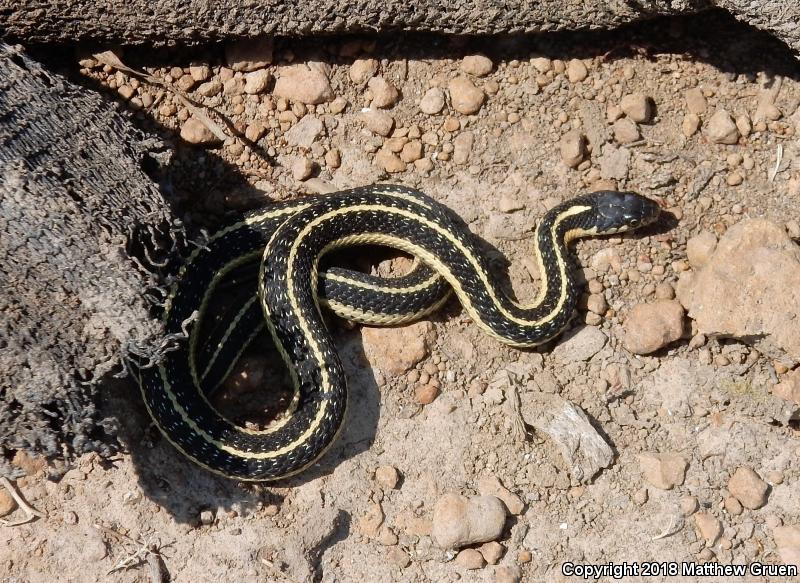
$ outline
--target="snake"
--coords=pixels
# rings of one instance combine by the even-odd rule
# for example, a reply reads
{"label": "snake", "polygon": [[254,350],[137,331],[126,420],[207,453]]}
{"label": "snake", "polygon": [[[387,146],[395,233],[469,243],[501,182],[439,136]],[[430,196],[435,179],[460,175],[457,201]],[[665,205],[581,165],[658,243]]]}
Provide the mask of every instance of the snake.
{"label": "snake", "polygon": [[[346,375],[323,311],[329,309],[340,316],[364,324],[393,325],[414,321],[434,311],[453,294],[480,330],[502,343],[519,348],[535,347],[551,340],[565,330],[575,312],[581,290],[576,277],[577,266],[567,247],[576,238],[621,233],[656,222],[660,208],[657,202],[632,192],[601,191],[574,197],[546,212],[535,228],[535,254],[541,281],[535,299],[523,304],[505,292],[493,273],[480,241],[451,209],[420,191],[403,186],[378,184],[278,203],[248,212],[242,219],[218,231],[187,257],[170,289],[162,317],[166,335],[180,340],[153,365],[140,367],[136,376],[147,411],[164,437],[182,453],[204,469],[240,481],[272,481],[295,475],[315,463],[336,441],[345,420],[348,398]],[[209,397],[253,338],[266,327],[289,372],[294,394],[286,412],[264,428],[254,429],[233,422],[214,408]],[[385,278],[338,268],[321,269],[321,260],[340,248],[375,244],[410,254],[416,259],[412,270],[401,278]],[[212,295],[250,279],[232,316],[216,321],[208,314]]]}

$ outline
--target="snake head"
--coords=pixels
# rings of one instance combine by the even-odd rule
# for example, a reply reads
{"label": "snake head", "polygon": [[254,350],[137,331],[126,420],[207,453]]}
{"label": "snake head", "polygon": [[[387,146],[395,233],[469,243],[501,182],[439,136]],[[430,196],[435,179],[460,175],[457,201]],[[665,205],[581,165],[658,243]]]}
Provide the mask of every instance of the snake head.
{"label": "snake head", "polygon": [[652,200],[633,192],[605,191],[599,191],[590,195],[595,207],[595,224],[598,234],[608,234],[624,232],[650,224],[656,221],[660,212],[660,206]]}

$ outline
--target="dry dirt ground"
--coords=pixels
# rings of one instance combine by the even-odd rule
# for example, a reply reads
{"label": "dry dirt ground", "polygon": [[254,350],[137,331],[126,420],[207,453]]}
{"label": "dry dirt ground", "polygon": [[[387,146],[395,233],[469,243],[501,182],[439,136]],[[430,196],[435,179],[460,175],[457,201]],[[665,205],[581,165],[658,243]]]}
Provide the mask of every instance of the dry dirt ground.
{"label": "dry dirt ground", "polygon": [[[580,581],[562,574],[562,565],[646,562],[788,563],[800,557],[800,444],[792,386],[797,357],[700,332],[692,318],[679,311],[679,338],[654,313],[628,322],[634,306],[672,300],[682,274],[697,270],[710,252],[700,246],[694,265],[687,257],[687,241],[701,234],[712,241],[749,217],[764,217],[797,239],[800,202],[800,66],[781,46],[721,15],[688,20],[661,21],[610,33],[483,39],[412,37],[282,40],[269,44],[158,51],[135,47],[117,53],[124,65],[157,79],[140,79],[86,50],[57,58],[54,65],[95,90],[106,91],[146,131],[158,133],[174,152],[163,185],[197,226],[214,227],[222,214],[284,198],[386,180],[417,187],[453,208],[492,248],[519,298],[534,297],[538,274],[531,253],[533,226],[546,209],[580,192],[608,186],[634,190],[658,200],[670,216],[642,233],[580,242],[576,250],[589,290],[568,335],[533,352],[508,349],[482,334],[453,301],[431,320],[409,328],[366,331],[333,321],[352,391],[348,426],[332,451],[311,471],[280,485],[243,485],[213,476],[185,461],[151,427],[132,383],[110,383],[104,407],[119,418],[123,451],[116,459],[81,458],[58,479],[46,479],[43,463],[20,454],[14,462],[29,471],[15,486],[46,518],[0,530],[0,579],[5,583],[68,581],[368,581]],[[474,543],[465,551],[440,548],[431,532],[435,507],[445,493],[498,495],[509,511],[495,544]],[[251,352],[222,397],[248,398],[261,381],[285,382],[262,368],[280,366],[266,344]],[[541,409],[566,407],[586,412],[585,444],[546,429]],[[635,354],[627,340],[636,336],[659,335],[653,353]],[[359,263],[386,275],[404,270],[407,259]],[[641,571],[629,581],[712,580],[684,574],[647,576]],[[609,458],[584,461],[591,436],[599,437]],[[787,580],[750,574],[713,580]],[[784,331],[800,333],[798,320],[784,322]],[[728,281],[731,291],[747,282]],[[742,484],[730,483],[738,469]]]}

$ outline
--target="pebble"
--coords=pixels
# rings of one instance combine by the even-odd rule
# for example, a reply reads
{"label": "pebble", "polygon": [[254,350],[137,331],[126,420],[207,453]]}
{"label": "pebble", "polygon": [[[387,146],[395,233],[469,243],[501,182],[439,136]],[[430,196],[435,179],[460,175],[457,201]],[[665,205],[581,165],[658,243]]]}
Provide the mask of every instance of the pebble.
{"label": "pebble", "polygon": [[602,154],[599,161],[600,165],[601,177],[605,179],[624,180],[627,178],[631,158],[631,154],[630,150],[624,147],[617,147],[612,144],[605,144],[602,149]]}
{"label": "pebble", "polygon": [[468,570],[475,570],[484,567],[486,563],[483,556],[477,549],[468,548],[460,551],[454,560],[456,564]]}
{"label": "pebble", "polygon": [[385,137],[389,136],[394,126],[394,120],[388,113],[373,109],[363,112],[360,117],[365,126],[371,131],[376,134]]}
{"label": "pebble", "polygon": [[191,144],[208,145],[219,143],[220,141],[202,121],[194,117],[189,117],[183,124],[180,131],[180,137],[185,141]]}
{"label": "pebble", "polygon": [[625,144],[637,141],[640,137],[639,129],[635,122],[628,118],[621,118],[614,122],[612,129],[614,134],[615,141],[620,144]]}
{"label": "pebble", "polygon": [[470,498],[457,494],[450,493],[443,496],[437,501],[434,508],[431,534],[434,540],[443,549],[461,548],[468,545],[496,540],[501,534],[505,525],[506,517],[506,509],[501,500],[492,496],[481,496]]}
{"label": "pebble", "polygon": [[723,504],[725,509],[730,515],[737,516],[743,512],[743,508],[740,502],[733,496],[729,496],[725,498]]}
{"label": "pebble", "polygon": [[668,300],[674,299],[675,295],[675,291],[673,285],[668,282],[662,282],[657,285],[655,289],[655,296],[657,299]]}
{"label": "pebble", "polygon": [[323,134],[324,130],[323,122],[318,118],[312,115],[306,115],[296,124],[284,134],[288,145],[309,149],[316,140]]}
{"label": "pebble", "polygon": [[681,126],[681,130],[685,137],[690,137],[695,134],[698,130],[700,126],[700,118],[697,114],[689,113],[684,116]]}
{"label": "pebble", "polygon": [[407,326],[396,328],[364,327],[362,333],[365,354],[373,365],[394,375],[404,374],[428,356],[430,344],[437,338],[432,323],[423,321]]}
{"label": "pebble", "polygon": [[375,480],[384,490],[392,490],[396,488],[400,479],[400,475],[398,471],[395,467],[388,465],[380,466],[375,470]]}
{"label": "pebble", "polygon": [[601,315],[605,314],[608,309],[608,304],[605,298],[602,294],[590,294],[587,300],[587,309],[592,312],[596,314]]}
{"label": "pebble", "polygon": [[706,542],[707,546],[713,546],[721,535],[722,533],[722,526],[720,522],[713,514],[706,512],[699,512],[694,515],[695,525],[700,535]]}
{"label": "pebble", "polygon": [[414,392],[415,394],[415,401],[422,405],[427,405],[432,403],[437,398],[440,393],[440,390],[438,386],[432,383],[427,383],[427,384],[416,387]]}
{"label": "pebble", "polygon": [[736,117],[735,123],[738,130],[741,135],[745,137],[749,136],[752,130],[752,124],[749,116],[746,112]]}
{"label": "pebble", "polygon": [[495,541],[491,541],[483,544],[478,549],[488,565],[496,565],[502,557],[506,549],[499,543]]}
{"label": "pebble", "polygon": [[4,517],[12,512],[16,509],[17,505],[15,501],[5,488],[0,489],[0,517]]}
{"label": "pebble", "polygon": [[564,134],[561,138],[559,143],[559,147],[561,158],[565,165],[571,168],[576,168],[586,157],[587,153],[585,136],[579,130],[573,130]]}
{"label": "pebble", "polygon": [[361,85],[368,81],[370,78],[374,77],[378,70],[379,64],[376,59],[356,59],[351,65],[349,69],[349,77],[356,84]]}
{"label": "pebble", "polygon": [[310,159],[303,157],[298,157],[293,161],[291,168],[292,175],[295,180],[303,181],[311,177],[314,168],[313,163]]}
{"label": "pebble", "polygon": [[467,115],[477,113],[481,108],[485,100],[485,94],[480,88],[476,87],[470,79],[462,75],[451,80],[448,86],[451,103],[454,109],[460,113]]}
{"label": "pebble", "polygon": [[215,517],[214,512],[210,510],[203,510],[200,514],[200,523],[205,526],[210,525],[214,523]]}
{"label": "pebble", "polygon": [[536,57],[531,60],[531,64],[536,68],[539,73],[547,73],[553,69],[553,64],[552,60],[546,57]]}
{"label": "pebble", "polygon": [[366,512],[358,520],[358,527],[361,533],[362,533],[370,538],[376,538],[380,533],[381,527],[385,518],[385,514],[379,502],[371,502]]}
{"label": "pebble", "polygon": [[690,113],[698,116],[704,114],[707,109],[707,101],[705,96],[700,88],[694,88],[688,90],[685,95],[685,97],[687,108]]}
{"label": "pebble", "polygon": [[693,496],[688,495],[681,497],[679,504],[680,504],[681,513],[685,516],[690,516],[696,512],[699,508],[699,504],[697,498]]}
{"label": "pebble", "polygon": [[641,471],[646,481],[654,487],[664,490],[668,490],[683,483],[688,463],[679,454],[673,453],[645,453],[638,456]]}
{"label": "pebble", "polygon": [[484,496],[493,496],[499,499],[504,503],[510,514],[515,515],[521,514],[524,509],[524,503],[521,498],[503,486],[500,480],[495,476],[484,476],[478,480],[478,492]]}
{"label": "pebble", "polygon": [[483,77],[491,73],[493,66],[492,60],[483,55],[470,55],[463,58],[460,66],[461,70],[470,75],[478,77]]}
{"label": "pebble", "polygon": [[206,64],[196,64],[189,66],[189,75],[197,82],[204,82],[210,79],[211,75],[211,71],[210,67]]}
{"label": "pebble", "polygon": [[521,575],[520,570],[516,567],[504,565],[500,565],[495,568],[494,573],[494,583],[520,583],[521,579]]}
{"label": "pebble", "polygon": [[200,85],[197,89],[197,93],[205,97],[212,97],[218,95],[223,89],[223,85],[220,81],[216,79],[211,80]]}
{"label": "pebble", "polygon": [[598,328],[593,326],[586,326],[581,328],[574,328],[566,333],[561,341],[552,352],[553,356],[560,361],[564,363],[570,363],[588,361],[604,347],[608,339],[604,332]]}
{"label": "pebble", "polygon": [[684,309],[680,302],[673,300],[656,300],[655,302],[637,304],[629,313],[624,323],[625,335],[624,345],[632,352],[636,354],[648,354],[656,351],[681,338],[684,326]]}
{"label": "pebble", "polygon": [[397,173],[405,171],[407,169],[407,165],[398,155],[387,148],[383,148],[375,155],[375,163],[389,173]]}
{"label": "pebble", "polygon": [[267,128],[262,121],[254,121],[248,125],[245,131],[245,137],[249,140],[253,142],[257,142],[263,137],[267,130]]}
{"label": "pebble", "polygon": [[715,235],[709,231],[704,231],[688,240],[686,248],[687,258],[691,266],[696,269],[700,268],[707,264],[717,246],[717,239]]}
{"label": "pebble", "polygon": [[720,109],[713,114],[706,125],[705,132],[707,137],[712,143],[733,145],[737,143],[739,138],[740,133],[735,122],[726,110]]}
{"label": "pebble", "polygon": [[729,186],[736,186],[742,183],[744,179],[740,172],[731,172],[727,177],[726,181]]}
{"label": "pebble", "polygon": [[469,162],[474,143],[474,134],[471,132],[462,132],[454,139],[453,144],[454,148],[453,153],[453,163],[460,165],[464,165]]}
{"label": "pebble", "polygon": [[347,107],[348,107],[349,103],[346,98],[339,96],[334,99],[329,105],[329,112],[335,115],[344,112]]}
{"label": "pebble", "polygon": [[640,93],[626,94],[620,102],[620,107],[622,111],[626,115],[633,121],[637,123],[646,123],[651,120],[653,113],[652,99],[650,97]]}
{"label": "pebble", "polygon": [[422,158],[424,153],[424,149],[421,141],[416,141],[409,142],[404,145],[399,155],[402,161],[407,163],[411,163]]}
{"label": "pebble", "polygon": [[397,88],[392,83],[381,76],[370,78],[368,85],[370,91],[373,97],[371,105],[382,109],[393,107],[400,99],[400,94]]}
{"label": "pebble", "polygon": [[248,94],[259,94],[265,91],[271,79],[271,75],[269,71],[261,69],[263,70],[254,71],[246,74],[245,79],[244,92]]}
{"label": "pebble", "polygon": [[249,38],[227,44],[225,50],[225,54],[226,62],[233,71],[241,71],[246,72],[260,69],[265,67],[273,62],[273,57],[274,43],[271,37],[255,38]]}
{"label": "pebble", "polygon": [[419,103],[419,107],[422,112],[428,115],[435,115],[442,111],[445,105],[445,95],[443,90],[437,86],[428,90],[423,96]]}
{"label": "pebble", "polygon": [[332,101],[334,96],[328,77],[318,69],[310,69],[302,64],[281,69],[280,74],[275,84],[273,94],[279,98],[283,98],[308,105],[314,105]]}
{"label": "pebble", "polygon": [[780,382],[774,385],[771,392],[776,396],[787,401],[800,405],[800,367],[790,373]]}
{"label": "pebble", "polygon": [[573,59],[568,62],[566,70],[568,79],[572,83],[583,81],[588,76],[588,72],[586,66],[582,60],[578,59]]}
{"label": "pebble", "polygon": [[408,555],[402,548],[395,546],[388,551],[387,556],[390,562],[402,569],[408,567],[412,561]]}
{"label": "pebble", "polygon": [[728,489],[732,496],[739,500],[743,506],[749,509],[758,509],[766,504],[769,489],[769,485],[761,479],[759,475],[749,467],[743,466],[738,468],[728,483]]}

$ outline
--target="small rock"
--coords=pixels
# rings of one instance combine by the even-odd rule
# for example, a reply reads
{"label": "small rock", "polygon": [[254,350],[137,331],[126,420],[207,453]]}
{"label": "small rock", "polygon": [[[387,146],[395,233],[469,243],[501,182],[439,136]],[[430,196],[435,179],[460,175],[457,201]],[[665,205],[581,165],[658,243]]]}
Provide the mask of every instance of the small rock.
{"label": "small rock", "polygon": [[478,112],[482,106],[485,100],[485,95],[483,91],[475,86],[469,78],[461,76],[451,80],[448,87],[453,108],[460,113],[467,115],[473,114]]}
{"label": "small rock", "polygon": [[362,328],[362,336],[364,343],[364,351],[371,365],[394,375],[403,374],[412,368],[426,357],[429,353],[429,349],[436,337],[435,330],[429,322],[419,322],[412,325],[398,328],[390,328],[366,327]]}
{"label": "small rock", "polygon": [[724,507],[728,513],[734,516],[737,516],[743,512],[743,508],[740,502],[733,496],[729,496],[725,498],[723,503]]}
{"label": "small rock", "polygon": [[670,300],[674,299],[675,295],[675,290],[671,283],[667,282],[662,282],[657,285],[655,291],[655,296],[657,299]]}
{"label": "small rock", "polygon": [[564,134],[561,138],[559,145],[560,153],[562,160],[568,167],[573,168],[577,167],[586,157],[587,152],[586,147],[586,140],[584,135],[575,129]]}
{"label": "small rock", "polygon": [[400,97],[399,91],[391,82],[380,76],[369,79],[368,86],[373,97],[371,105],[378,108],[389,108],[394,106],[398,101]]}
{"label": "small rock", "polygon": [[493,70],[493,62],[487,57],[483,55],[470,55],[463,58],[460,66],[461,70],[468,74],[478,77],[482,77],[487,75]]}
{"label": "small rock", "polygon": [[583,326],[585,327],[574,328],[568,331],[553,351],[553,357],[563,363],[567,363],[588,361],[604,347],[608,339],[605,333],[597,327],[591,326]]}
{"label": "small rock", "polygon": [[261,38],[259,39],[244,39],[230,43],[225,47],[225,55],[228,66],[235,71],[241,71],[245,72],[252,71],[263,68],[272,63],[273,59],[273,38]]}
{"label": "small rock", "polygon": [[688,89],[685,96],[687,108],[690,113],[698,116],[704,114],[707,109],[707,100],[700,88]]}
{"label": "small rock", "polygon": [[749,116],[746,112],[736,117],[735,123],[737,128],[739,132],[743,137],[748,137],[752,130],[752,124]]}
{"label": "small rock", "polygon": [[683,496],[680,500],[680,505],[681,513],[685,516],[690,516],[698,511],[699,505],[698,501],[696,497],[687,495],[688,496]]}
{"label": "small rock", "polygon": [[553,64],[552,60],[546,57],[536,57],[531,60],[531,64],[536,68],[538,72],[543,74],[548,72],[553,69]]}
{"label": "small rock", "polygon": [[487,564],[494,565],[501,559],[506,549],[499,543],[495,541],[491,541],[483,544],[478,550],[480,552]]}
{"label": "small rock", "polygon": [[682,133],[688,138],[695,134],[698,130],[700,126],[700,117],[693,113],[687,113],[684,117],[681,127]]}
{"label": "small rock", "polygon": [[480,569],[485,566],[486,563],[483,556],[477,549],[467,548],[459,552],[455,559],[455,563],[464,568],[470,570]]}
{"label": "small rock", "polygon": [[329,105],[329,112],[335,115],[344,112],[347,107],[348,107],[349,103],[346,98],[339,96],[334,99]]}
{"label": "small rock", "polygon": [[571,59],[567,65],[567,76],[570,82],[574,83],[582,81],[588,76],[588,71],[583,61],[578,59]]}
{"label": "small rock", "polygon": [[411,562],[410,558],[406,552],[399,547],[392,547],[389,551],[387,555],[389,561],[398,567],[402,569],[407,567]]}
{"label": "small rock", "polygon": [[506,511],[504,504],[498,499],[492,496],[482,496],[470,498],[457,494],[445,494],[436,502],[433,513],[432,536],[435,541],[441,548],[448,549],[459,548],[468,545],[496,540],[501,534],[505,525]]}
{"label": "small rock", "polygon": [[379,64],[376,59],[356,59],[349,68],[349,77],[356,84],[361,85],[371,78],[374,77],[378,70]]}
{"label": "small rock", "polygon": [[737,144],[739,137],[739,131],[734,121],[726,110],[720,109],[715,112],[708,122],[705,129],[706,135],[711,142],[719,144]]}
{"label": "small rock", "polygon": [[302,181],[308,179],[312,174],[314,168],[313,163],[310,159],[303,157],[298,157],[292,164],[291,169],[292,175],[295,180]]}
{"label": "small rock", "polygon": [[759,475],[749,467],[743,466],[738,468],[728,483],[728,489],[733,496],[741,502],[744,507],[751,509],[756,509],[766,505],[769,485],[761,479]]}
{"label": "small rock", "polygon": [[419,107],[422,112],[428,115],[434,115],[439,113],[444,108],[445,102],[445,97],[444,92],[441,88],[435,87],[428,90],[424,95],[420,101]]}
{"label": "small rock", "polygon": [[246,74],[244,90],[246,94],[259,94],[265,92],[271,78],[271,75],[269,71],[263,69],[255,71]]}
{"label": "small rock", "polygon": [[308,105],[324,103],[333,100],[334,96],[328,77],[321,71],[317,69],[310,69],[302,64],[282,69],[278,78],[273,92],[276,97],[283,98]]}
{"label": "small rock", "polygon": [[220,93],[223,89],[223,85],[218,79],[214,79],[200,85],[197,89],[197,93],[203,96],[208,97],[212,97]]}
{"label": "small rock", "polygon": [[210,510],[205,510],[200,513],[200,523],[206,526],[210,525],[214,523],[215,517],[214,512]]}
{"label": "small rock", "polygon": [[267,130],[267,129],[263,122],[259,121],[255,121],[248,125],[245,131],[245,137],[249,140],[253,142],[257,142],[263,137]]}
{"label": "small rock", "polygon": [[772,389],[772,393],[776,396],[790,402],[800,405],[800,367],[787,375],[781,382],[776,384]]}
{"label": "small rock", "polygon": [[440,393],[440,388],[436,385],[428,382],[427,384],[419,386],[415,388],[415,398],[416,402],[422,405],[427,405],[432,403],[437,398]]}
{"label": "small rock", "polygon": [[189,73],[192,78],[197,82],[204,82],[211,78],[211,71],[210,67],[206,64],[197,64],[195,65],[190,65],[189,69]]}
{"label": "small rock", "polygon": [[371,131],[376,134],[385,137],[389,136],[394,126],[394,120],[391,116],[384,112],[373,109],[367,111],[362,113],[360,117],[365,126]]}
{"label": "small rock", "polygon": [[519,568],[512,566],[502,565],[496,567],[494,571],[494,583],[520,583],[521,579],[521,574]]}
{"label": "small rock", "polygon": [[240,76],[236,76],[229,79],[224,82],[223,87],[223,92],[225,95],[234,96],[241,95],[244,91],[245,86],[245,82],[244,78]]}
{"label": "small rock", "polygon": [[686,251],[688,260],[691,266],[695,269],[700,268],[707,264],[716,249],[717,243],[717,239],[715,235],[709,231],[704,231],[699,234],[691,238],[687,242],[687,247]]}
{"label": "small rock", "polygon": [[220,141],[202,121],[194,117],[190,117],[182,125],[180,133],[180,137],[185,141],[192,144],[207,145],[219,143]]}
{"label": "small rock", "polygon": [[680,339],[683,333],[684,321],[684,309],[678,301],[672,300],[656,300],[655,302],[637,304],[630,312],[624,323],[626,348],[636,354],[648,354],[656,351],[674,341]]}
{"label": "small rock", "polygon": [[398,470],[392,466],[387,465],[385,466],[380,466],[376,469],[375,476],[376,481],[384,490],[392,490],[396,488],[399,482],[400,476]]}
{"label": "small rock", "polygon": [[358,521],[358,529],[365,535],[374,539],[380,534],[380,528],[384,521],[385,515],[379,502],[372,502],[364,515],[361,516]]}
{"label": "small rock", "polygon": [[633,142],[640,138],[639,130],[635,122],[628,118],[621,118],[613,123],[613,129],[615,141],[620,144],[625,144]]}
{"label": "small rock", "polygon": [[301,120],[285,133],[286,140],[289,145],[308,149],[324,133],[324,126],[322,121],[318,118],[312,115],[306,115]]}
{"label": "small rock", "polygon": [[17,505],[15,501],[8,492],[5,488],[0,489],[0,517],[4,517],[12,512],[16,509]]}
{"label": "small rock", "polygon": [[501,500],[512,515],[520,515],[524,509],[524,503],[521,498],[503,486],[500,480],[495,476],[484,476],[478,480],[478,490],[481,495],[488,496],[493,496]]}
{"label": "small rock", "polygon": [[680,455],[672,453],[665,453],[659,454],[649,453],[639,454],[640,469],[646,481],[654,487],[664,490],[668,490],[683,483],[688,464]]}
{"label": "small rock", "polygon": [[785,565],[800,565],[800,526],[796,525],[786,525],[773,527],[773,535],[778,553]]}
{"label": "small rock", "polygon": [[424,151],[423,144],[419,141],[416,140],[406,143],[403,147],[400,153],[401,160],[406,163],[411,163],[422,158]]}
{"label": "small rock", "polygon": [[397,173],[405,171],[407,168],[407,164],[396,154],[387,148],[383,148],[375,155],[375,163],[389,173]]}
{"label": "small rock", "polygon": [[631,156],[630,150],[624,147],[617,147],[612,144],[605,144],[602,149],[602,154],[600,160],[601,177],[605,179],[623,180],[627,178]]}
{"label": "small rock", "polygon": [[699,512],[694,515],[695,524],[699,533],[703,539],[705,539],[707,546],[713,546],[721,535],[722,533],[722,526],[718,519],[713,515],[707,512]]}
{"label": "small rock", "polygon": [[620,103],[621,110],[633,121],[637,123],[645,123],[651,120],[653,113],[653,107],[651,98],[640,93],[632,93],[624,96]]}
{"label": "small rock", "polygon": [[464,165],[468,163],[471,155],[474,143],[474,134],[471,132],[461,132],[453,141],[454,148],[453,155],[453,163],[460,165]]}

